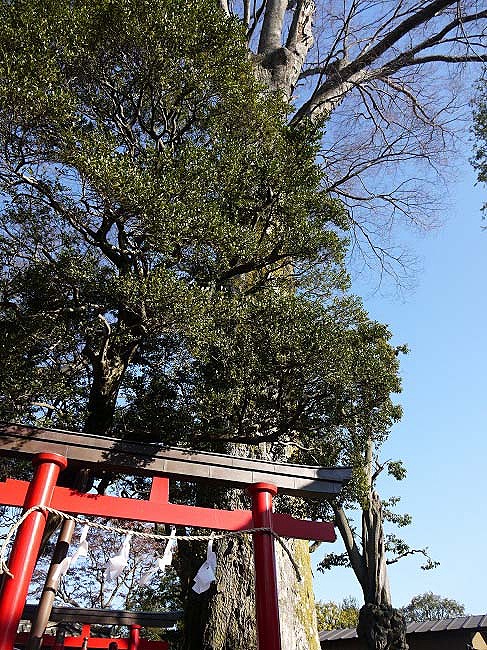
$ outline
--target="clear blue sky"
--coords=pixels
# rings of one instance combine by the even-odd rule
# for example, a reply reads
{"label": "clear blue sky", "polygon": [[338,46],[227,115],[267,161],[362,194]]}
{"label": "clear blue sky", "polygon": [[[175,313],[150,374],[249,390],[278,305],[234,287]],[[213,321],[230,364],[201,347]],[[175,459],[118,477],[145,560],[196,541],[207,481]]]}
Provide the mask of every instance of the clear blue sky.
{"label": "clear blue sky", "polygon": [[[406,559],[390,567],[390,580],[394,606],[406,605],[414,595],[428,591],[453,598],[464,604],[469,614],[487,613],[487,519],[486,514],[487,488],[487,348],[486,339],[487,303],[485,285],[487,278],[487,231],[482,231],[481,204],[487,202],[486,187],[475,187],[475,175],[466,161],[455,184],[450,187],[450,208],[442,228],[412,243],[422,262],[422,269],[417,278],[417,288],[401,299],[374,295],[364,299],[371,317],[391,326],[394,344],[407,343],[411,353],[402,359],[403,392],[398,399],[404,409],[403,420],[394,429],[384,449],[383,458],[402,458],[408,469],[408,477],[400,483],[387,479],[378,484],[382,496],[398,495],[402,497],[400,509],[413,515],[413,525],[400,531],[413,547],[428,546],[432,557],[442,563],[436,570],[421,571],[419,556]],[[339,601],[349,595],[361,596],[351,570],[339,568],[323,574],[315,572],[315,591],[318,599]],[[315,554],[317,559],[324,554],[320,548]],[[342,552],[338,541],[333,550]]]}

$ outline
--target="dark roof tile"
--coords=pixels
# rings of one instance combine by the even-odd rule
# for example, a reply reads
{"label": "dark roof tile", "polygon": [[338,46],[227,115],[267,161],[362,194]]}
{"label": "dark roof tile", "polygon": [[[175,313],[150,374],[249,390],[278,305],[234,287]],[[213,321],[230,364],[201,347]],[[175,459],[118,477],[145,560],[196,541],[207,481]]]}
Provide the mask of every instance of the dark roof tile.
{"label": "dark roof tile", "polygon": [[[409,623],[407,627],[407,634],[415,634],[441,632],[447,630],[458,630],[462,629],[483,631],[487,630],[487,614],[482,615],[468,616],[437,620],[432,620],[418,623],[418,622]],[[356,638],[357,634],[355,629],[343,629],[341,630],[322,631],[319,635],[320,641],[327,641],[343,639]]]}

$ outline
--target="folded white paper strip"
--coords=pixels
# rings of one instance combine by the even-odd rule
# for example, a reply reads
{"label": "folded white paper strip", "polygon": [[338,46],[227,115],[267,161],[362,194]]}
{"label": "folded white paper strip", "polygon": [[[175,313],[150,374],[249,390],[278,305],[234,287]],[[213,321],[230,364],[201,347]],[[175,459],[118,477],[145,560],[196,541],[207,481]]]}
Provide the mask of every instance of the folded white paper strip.
{"label": "folded white paper strip", "polygon": [[171,532],[164,551],[162,558],[154,558],[151,568],[146,573],[142,574],[138,584],[141,586],[145,586],[158,571],[164,571],[166,567],[171,565],[173,556],[173,554],[177,548],[177,541],[175,537],[176,533],[176,528],[171,526]]}
{"label": "folded white paper strip", "polygon": [[213,539],[208,540],[207,559],[200,568],[194,579],[194,584],[192,588],[198,594],[202,593],[208,590],[211,584],[211,582],[216,580],[216,554],[212,551]]}
{"label": "folded white paper strip", "polygon": [[84,525],[82,530],[78,547],[72,556],[68,556],[62,560],[62,561],[56,568],[51,579],[58,581],[66,575],[71,566],[75,564],[79,557],[86,557],[88,554],[88,547],[87,536],[89,528],[88,525]]}
{"label": "folded white paper strip", "polygon": [[132,533],[128,533],[125,537],[121,548],[119,554],[113,557],[109,560],[105,574],[105,579],[108,581],[114,580],[120,576],[126,566],[127,566],[130,549],[130,544],[132,536]]}

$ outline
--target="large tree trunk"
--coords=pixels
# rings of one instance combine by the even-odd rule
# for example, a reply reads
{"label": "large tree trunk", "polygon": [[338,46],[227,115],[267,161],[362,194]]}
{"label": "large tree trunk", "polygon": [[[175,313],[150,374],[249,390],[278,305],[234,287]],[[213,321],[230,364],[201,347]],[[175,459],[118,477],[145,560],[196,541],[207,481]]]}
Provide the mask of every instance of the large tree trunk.
{"label": "large tree trunk", "polygon": [[296,85],[308,53],[314,42],[312,27],[313,19],[316,8],[314,0],[299,0],[299,6],[295,12],[284,44],[282,38],[284,15],[287,4],[287,0],[272,0],[266,9],[264,22],[259,42],[258,52],[254,59],[256,76],[271,90],[280,92],[287,100],[291,100]]}
{"label": "large tree trunk", "polygon": [[[199,545],[197,554],[194,544],[180,545],[180,565],[178,569],[182,580],[185,610],[183,650],[249,650],[257,648],[255,619],[254,578],[254,567],[252,539],[248,534],[217,541],[214,546],[217,557],[216,581],[208,592],[198,595],[192,591],[193,578],[204,559],[206,545]],[[282,650],[319,650],[319,644],[309,551],[307,541],[289,541],[289,546],[299,566],[302,582],[298,582],[295,570],[284,551],[276,543],[276,553],[281,621]],[[248,508],[249,504],[242,491],[228,490],[223,500],[221,493],[205,487],[200,492],[198,501],[200,505],[234,509]]]}
{"label": "large tree trunk", "polygon": [[[252,539],[248,536],[242,536],[217,541],[214,546],[217,557],[216,581],[205,594],[197,594],[192,591],[193,578],[204,559],[202,552],[196,557],[190,557],[190,551],[185,550],[184,569],[187,573],[185,583],[185,593],[186,597],[185,610],[183,650],[242,650],[256,647],[255,614],[253,597],[254,583],[252,567]],[[189,547],[192,551],[195,545]]]}
{"label": "large tree trunk", "polygon": [[[257,648],[256,633],[252,541],[250,535],[218,541],[215,546],[217,561],[216,583],[205,593],[200,595],[193,593],[188,579],[186,594],[183,650],[248,650]],[[319,650],[319,645],[310,561],[306,542],[298,541],[293,544],[294,556],[298,564],[303,581],[298,583],[295,572],[287,556],[281,551],[275,552],[277,557],[282,650]],[[193,567],[193,577],[204,558],[200,556],[199,561],[185,564]]]}
{"label": "large tree trunk", "polygon": [[287,544],[292,552],[294,559],[298,565],[302,580],[298,582],[293,568],[287,556],[277,544],[276,548],[277,565],[278,573],[279,599],[282,650],[319,650],[320,646],[318,634],[312,572],[308,541],[303,540],[290,540]]}
{"label": "large tree trunk", "polygon": [[[255,74],[270,90],[280,92],[286,100],[290,101],[307,55],[313,44],[312,24],[316,6],[314,0],[299,0],[284,43],[282,37],[288,0],[269,0],[266,7],[257,53],[253,58]],[[287,556],[277,543],[276,547],[282,650],[320,650],[309,548],[308,541],[289,540],[287,543],[299,568],[302,579],[299,583],[295,571]],[[231,578],[233,581],[246,583],[246,591],[252,618],[252,632],[243,624],[244,634],[228,640],[226,645],[207,646],[219,650],[242,650],[256,647],[253,576],[253,557],[246,556]],[[210,613],[209,626],[215,625],[211,619],[227,618],[224,601],[220,611],[214,606]],[[235,583],[236,593],[242,593],[242,586]],[[225,565],[225,582],[229,579],[228,569]],[[195,650],[201,646],[189,646],[184,650]],[[260,453],[267,457],[265,451],[261,449]]]}

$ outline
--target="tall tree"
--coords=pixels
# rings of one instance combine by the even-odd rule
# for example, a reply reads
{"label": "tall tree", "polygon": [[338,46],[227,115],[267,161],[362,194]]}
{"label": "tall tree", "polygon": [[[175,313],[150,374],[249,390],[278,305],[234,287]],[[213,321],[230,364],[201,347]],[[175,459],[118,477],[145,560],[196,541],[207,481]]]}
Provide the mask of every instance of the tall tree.
{"label": "tall tree", "polygon": [[[8,410],[29,408],[34,416],[44,409],[50,421],[81,425],[86,431],[109,431],[121,383],[128,367],[134,363],[142,342],[158,336],[159,350],[166,350],[166,365],[177,362],[180,369],[214,334],[211,321],[230,299],[244,301],[271,277],[275,287],[288,282],[285,271],[290,255],[298,265],[312,259],[314,268],[340,271],[341,244],[335,230],[346,223],[342,210],[320,190],[320,175],[313,162],[314,136],[302,138],[282,124],[284,106],[260,95],[242,51],[239,25],[222,19],[215,9],[192,6],[177,20],[169,17],[176,7],[165,2],[151,10],[124,3],[79,4],[69,13],[55,4],[38,7],[35,2],[3,6],[4,84],[2,90],[2,231],[4,355],[16,363]],[[244,109],[247,123],[237,126]],[[28,376],[36,367],[37,384]],[[19,45],[19,21],[23,43]]]}
{"label": "tall tree", "polygon": [[[407,649],[406,634],[406,621],[403,611],[393,608],[387,567],[411,555],[421,555],[425,560],[421,568],[427,570],[435,568],[439,564],[430,558],[427,548],[412,548],[402,539],[395,534],[387,533],[385,524],[389,523],[401,528],[411,523],[411,515],[396,513],[394,508],[400,500],[397,496],[386,501],[382,501],[377,490],[377,480],[384,470],[399,481],[407,474],[400,460],[380,463],[378,453],[381,442],[364,432],[360,442],[360,429],[358,425],[352,429],[349,446],[341,449],[356,466],[356,479],[343,493],[331,503],[337,525],[346,549],[343,554],[328,553],[318,567],[323,571],[339,565],[352,568],[362,591],[364,603],[358,614],[357,632],[367,648],[380,648]],[[358,502],[360,517],[358,523],[355,516]]]}
{"label": "tall tree", "polygon": [[[384,267],[398,255],[380,239],[399,215],[421,223],[429,206],[401,170],[403,162],[414,160],[435,163],[443,150],[454,105],[447,96],[448,84],[434,85],[452,67],[484,60],[485,11],[472,2],[353,1],[315,4],[312,0],[219,3],[221,9],[192,1],[182,13],[176,2],[76,2],[64,10],[54,2],[19,1],[2,5],[3,86],[1,90],[3,219],[2,238],[3,380],[4,413],[94,431],[145,429],[140,418],[152,394],[161,399],[157,415],[167,437],[197,441],[198,445],[254,444],[259,454],[298,453],[316,441],[316,458],[325,459],[333,446],[323,432],[349,435],[361,428],[359,454],[366,463],[369,440],[380,442],[383,430],[374,431],[377,409],[388,426],[396,417],[388,393],[397,389],[396,368],[387,333],[368,321],[359,305],[332,297],[343,286],[342,247],[336,232],[349,221],[355,244],[369,243]],[[274,346],[270,359],[261,351],[270,317],[279,322],[283,313],[293,313],[311,327],[295,336],[295,324],[283,336],[335,361],[324,370],[294,348]],[[294,102],[290,128],[285,127],[285,107],[275,96],[270,100],[252,78],[252,69],[267,88]],[[362,364],[361,352],[379,360],[364,377],[352,364]],[[334,192],[349,204],[347,217],[323,190]],[[305,359],[316,374],[299,375],[298,359]],[[250,67],[241,40],[241,22],[252,54]],[[308,346],[316,334],[338,346]],[[350,356],[340,343],[351,338],[358,354]],[[354,400],[363,405],[352,419],[347,409]],[[328,118],[325,140],[314,127]],[[367,382],[376,383],[375,401],[369,399]],[[324,176],[313,164],[315,154],[323,161]],[[256,367],[264,359],[266,374]],[[290,379],[302,381],[299,391]],[[397,189],[384,185],[391,178]]]}
{"label": "tall tree", "polygon": [[[263,318],[255,318],[248,329],[240,328],[233,319],[226,323],[213,349],[209,365],[203,367],[204,379],[199,385],[204,391],[197,393],[197,414],[188,419],[200,421],[202,413],[210,413],[209,430],[220,431],[220,440],[238,444],[237,452],[245,444],[252,444],[250,453],[263,457],[324,465],[332,465],[350,456],[342,450],[353,436],[356,450],[364,441],[362,431],[374,431],[373,442],[378,446],[400,415],[400,409],[391,402],[390,394],[400,389],[397,377],[397,351],[388,344],[389,333],[385,327],[367,320],[359,305],[350,300],[343,304],[333,301],[331,310],[323,311],[323,305],[303,303],[299,296],[280,295],[279,300],[288,308],[270,309],[266,304]],[[248,611],[241,606],[252,589],[251,573],[237,569],[235,551],[239,560],[251,564],[248,545],[233,542],[228,545],[235,553],[222,551],[218,578],[221,586],[209,601],[202,604],[207,608],[209,636],[202,647],[211,647],[216,635],[224,633],[236,644],[242,639],[249,644]],[[166,392],[160,389],[160,365],[154,362],[153,386],[134,403],[134,411],[125,415],[130,428],[130,417],[141,418],[157,431],[163,427],[167,417]],[[283,647],[310,647],[310,639],[305,637],[297,643],[296,606],[302,600],[301,617],[307,616],[307,627],[312,630],[313,624],[306,594],[285,593],[285,589],[296,589],[295,575],[285,575],[288,565],[285,558],[280,592],[287,594],[282,603],[289,611],[282,626],[290,637]],[[281,498],[277,507],[300,511],[308,517],[333,518],[328,503],[309,504],[292,503]],[[362,492],[356,484],[361,482],[360,461],[357,451],[353,461],[357,469],[352,491],[355,495]],[[197,630],[199,600],[188,610],[193,617],[188,629]],[[308,548],[301,545],[296,551],[306,570]],[[227,507],[242,506],[236,495],[230,494]],[[242,627],[236,631],[231,622],[240,617]],[[233,647],[229,643],[218,647]]]}
{"label": "tall tree", "polygon": [[[432,222],[436,213],[432,184],[417,183],[417,173],[411,175],[411,164],[416,163],[425,181],[425,168],[437,170],[455,136],[450,124],[468,103],[468,96],[462,100],[458,80],[468,64],[483,64],[487,59],[486,41],[487,13],[477,2],[440,0],[423,3],[405,0],[378,3],[367,0],[336,2],[269,0],[259,3],[246,0],[232,3],[221,0],[220,5],[227,14],[233,11],[242,17],[247,29],[247,38],[258,77],[280,92],[295,105],[291,123],[328,118],[327,131],[319,154],[326,168],[328,189],[342,198],[350,210],[354,247],[379,261],[381,269],[394,274],[404,266],[405,259],[388,238],[398,218],[422,227]],[[373,485],[372,459],[376,451],[374,441],[366,436],[354,450],[361,459],[365,477],[362,505],[363,553],[358,553],[344,509],[335,505],[335,514],[350,556],[347,561],[352,565],[362,587],[367,608],[377,608],[362,629],[371,648],[376,644],[371,633],[382,606],[392,612],[397,634],[392,632],[390,615],[382,622],[397,641],[385,641],[392,647],[403,647],[405,643],[404,626],[399,615],[390,608],[390,595],[387,582],[382,503]],[[400,540],[395,547],[404,548]]]}
{"label": "tall tree", "polygon": [[[239,451],[246,445],[259,456],[288,458],[316,445],[321,459],[331,458],[351,420],[382,436],[399,415],[389,395],[399,390],[396,355],[386,328],[369,320],[358,300],[345,294],[343,233],[349,223],[345,211],[323,188],[323,171],[314,163],[322,132],[313,123],[286,125],[287,106],[257,81],[243,41],[241,25],[202,0],[143,2],[128,0],[62,3],[19,0],[2,5],[0,111],[2,215],[0,227],[2,338],[2,416],[92,432],[150,436],[152,440]],[[242,558],[249,562],[249,546],[239,542],[235,553],[221,546],[220,581],[225,579],[234,600],[224,603],[220,592],[200,599],[188,612],[205,611],[209,614],[187,629],[187,648],[236,648],[252,646],[251,573],[242,569]],[[318,647],[308,557],[302,552],[304,566],[308,561],[308,581],[294,589],[290,605],[302,604],[301,615],[289,629],[289,647]],[[218,496],[199,494],[197,499],[215,500]]]}

